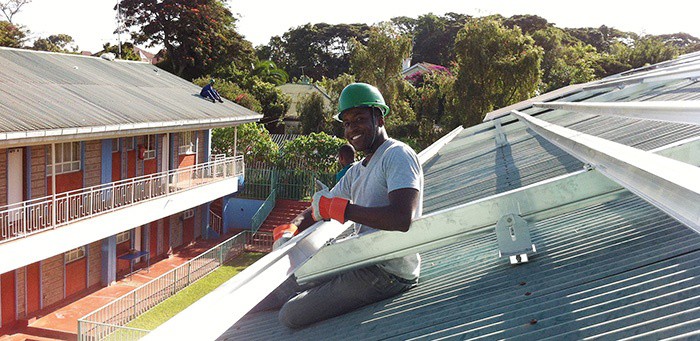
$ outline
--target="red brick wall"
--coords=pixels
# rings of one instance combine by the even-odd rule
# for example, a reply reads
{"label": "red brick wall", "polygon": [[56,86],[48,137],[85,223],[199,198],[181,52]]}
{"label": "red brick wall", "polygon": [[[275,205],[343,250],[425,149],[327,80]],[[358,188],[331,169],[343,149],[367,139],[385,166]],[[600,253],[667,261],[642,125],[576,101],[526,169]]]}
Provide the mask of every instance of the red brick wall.
{"label": "red brick wall", "polygon": [[88,285],[90,287],[94,285],[100,284],[101,276],[101,260],[102,256],[101,249],[101,241],[97,241],[88,245],[89,251],[89,255],[88,264],[89,268]]}
{"label": "red brick wall", "polygon": [[94,141],[89,141],[85,142],[85,158],[84,173],[85,171],[84,180],[84,187],[89,187],[101,184],[101,166],[102,140],[96,140]]}
{"label": "red brick wall", "polygon": [[26,317],[26,267],[22,267],[16,270],[17,282],[16,293],[17,291],[17,313],[20,318]]}
{"label": "red brick wall", "polygon": [[31,195],[32,199],[42,197],[48,195],[48,188],[46,178],[46,146],[33,146],[31,149]]}
{"label": "red brick wall", "polygon": [[[83,188],[83,175],[82,171],[60,174],[56,174],[56,183],[57,193],[61,193],[78,189]],[[46,186],[48,189],[48,193],[49,195],[53,194],[52,187],[52,177],[47,175],[46,180]]]}
{"label": "red brick wall", "polygon": [[55,303],[63,299],[64,287],[64,256],[62,252],[61,254],[54,256],[43,261],[41,269],[42,277],[42,296],[43,306],[45,307]]}

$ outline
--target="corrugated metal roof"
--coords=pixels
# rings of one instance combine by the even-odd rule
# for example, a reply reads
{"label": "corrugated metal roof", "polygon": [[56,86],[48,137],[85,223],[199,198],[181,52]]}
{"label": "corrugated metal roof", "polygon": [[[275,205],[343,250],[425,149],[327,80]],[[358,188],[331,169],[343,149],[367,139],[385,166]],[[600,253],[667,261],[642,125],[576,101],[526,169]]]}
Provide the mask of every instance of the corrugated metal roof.
{"label": "corrugated metal roof", "polygon": [[204,125],[219,122],[250,121],[260,119],[260,115],[229,101],[214,104],[199,97],[200,87],[147,63],[104,60],[100,58],[12,49],[0,48],[0,108],[0,133],[8,133],[8,139],[13,137],[12,132],[33,132],[72,128],[123,126],[122,133],[137,124],[172,128],[178,124],[199,124]]}
{"label": "corrugated metal roof", "polygon": [[[532,241],[538,247],[528,263],[513,266],[504,258],[498,258],[498,246],[493,228],[482,229],[461,242],[423,253],[422,277],[418,286],[402,295],[296,331],[287,329],[277,322],[276,312],[252,313],[231,327],[221,339],[394,339],[398,340],[455,338],[464,339],[522,339],[526,340],[603,338],[608,339],[686,337],[700,337],[700,236],[692,230],[626,190],[599,197],[594,203],[573,208],[555,208],[529,218]],[[529,185],[582,169],[581,162],[525,127],[523,123],[509,115],[500,117],[501,129],[489,122],[464,130],[424,164],[425,180],[424,213],[436,212]],[[700,126],[583,114],[561,110],[524,108],[524,112],[551,123],[647,151],[700,135]],[[558,97],[557,101],[611,102],[700,100],[700,82],[680,78],[651,83],[630,84],[623,88],[584,90]],[[496,135],[503,131],[507,144],[499,145]]]}
{"label": "corrugated metal roof", "polygon": [[468,240],[423,254],[424,263],[419,286],[397,297],[297,331],[286,329],[276,321],[276,312],[250,314],[223,335],[222,339],[248,340],[291,339],[394,339],[398,340],[456,338],[515,339],[538,340],[550,337],[573,339],[596,337],[620,339],[656,330],[649,338],[669,337],[696,330],[700,325],[700,236],[638,198],[630,195],[606,203],[588,207],[537,222],[530,230],[538,251],[525,265],[511,266],[506,259],[499,259],[495,234],[489,230]]}

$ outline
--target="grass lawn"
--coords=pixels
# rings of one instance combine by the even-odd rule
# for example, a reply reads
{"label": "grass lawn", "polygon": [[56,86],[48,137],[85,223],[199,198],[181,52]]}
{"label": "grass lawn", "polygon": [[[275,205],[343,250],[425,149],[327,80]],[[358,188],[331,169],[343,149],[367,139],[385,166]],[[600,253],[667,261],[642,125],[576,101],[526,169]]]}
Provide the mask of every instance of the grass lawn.
{"label": "grass lawn", "polygon": [[246,252],[228,264],[221,267],[210,274],[184,289],[140,316],[126,326],[128,327],[149,330],[154,329],[210,292],[265,255],[262,253],[250,253]]}

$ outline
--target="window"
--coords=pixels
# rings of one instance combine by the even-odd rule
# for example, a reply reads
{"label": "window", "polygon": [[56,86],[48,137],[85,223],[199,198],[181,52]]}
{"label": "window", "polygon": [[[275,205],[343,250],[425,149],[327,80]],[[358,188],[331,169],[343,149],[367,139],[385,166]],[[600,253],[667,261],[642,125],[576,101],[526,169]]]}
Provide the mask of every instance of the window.
{"label": "window", "polygon": [[156,135],[149,135],[145,137],[144,145],[145,149],[144,155],[144,159],[154,159],[156,154],[155,148],[156,142]]}
{"label": "window", "polygon": [[128,137],[124,139],[124,143],[126,151],[130,151],[134,150],[134,138],[132,137]]}
{"label": "window", "polygon": [[117,234],[116,239],[116,244],[120,244],[122,243],[130,240],[130,231],[127,231]]}
{"label": "window", "polygon": [[190,131],[191,132],[186,132],[180,133],[179,138],[179,154],[191,154],[195,153],[195,149],[196,141],[195,133]]}
{"label": "window", "polygon": [[194,209],[189,209],[183,212],[183,219],[189,219],[194,217]]}
{"label": "window", "polygon": [[119,138],[115,138],[113,139],[112,140],[112,152],[119,152]]}
{"label": "window", "polygon": [[[78,171],[81,169],[80,149],[80,142],[68,142],[66,143],[59,143],[55,145],[56,157],[55,156],[56,164],[56,174],[68,173]],[[51,176],[53,169],[53,159],[51,147],[49,147],[47,155],[47,174]]]}
{"label": "window", "polygon": [[65,264],[70,263],[85,257],[86,252],[85,250],[85,246],[82,246],[64,253],[64,262]]}

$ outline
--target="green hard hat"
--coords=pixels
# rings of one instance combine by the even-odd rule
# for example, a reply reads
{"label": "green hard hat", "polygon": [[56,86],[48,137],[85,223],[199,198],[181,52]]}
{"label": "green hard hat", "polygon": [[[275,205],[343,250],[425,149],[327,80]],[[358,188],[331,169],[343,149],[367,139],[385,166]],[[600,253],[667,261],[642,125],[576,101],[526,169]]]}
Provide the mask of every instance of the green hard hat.
{"label": "green hard hat", "polygon": [[369,84],[363,83],[352,83],[345,87],[342,91],[339,99],[338,114],[334,116],[335,119],[342,122],[342,113],[349,109],[360,107],[374,107],[381,108],[384,117],[389,113],[390,109],[386,104],[382,95],[377,88]]}

